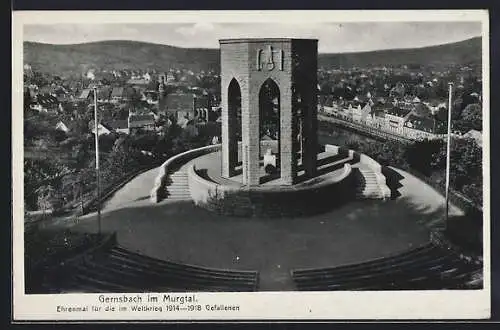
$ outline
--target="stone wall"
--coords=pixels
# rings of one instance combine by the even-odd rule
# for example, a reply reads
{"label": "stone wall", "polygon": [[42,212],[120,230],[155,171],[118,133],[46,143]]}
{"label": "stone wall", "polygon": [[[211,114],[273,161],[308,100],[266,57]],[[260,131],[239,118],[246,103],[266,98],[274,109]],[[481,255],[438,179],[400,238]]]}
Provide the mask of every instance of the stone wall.
{"label": "stone wall", "polygon": [[191,160],[195,158],[211,152],[219,151],[221,149],[221,145],[217,144],[194,149],[181,153],[170,158],[161,165],[158,169],[158,173],[155,179],[155,182],[150,194],[150,198],[152,202],[157,203],[165,198],[165,191],[167,179],[169,174],[170,174],[184,164]]}

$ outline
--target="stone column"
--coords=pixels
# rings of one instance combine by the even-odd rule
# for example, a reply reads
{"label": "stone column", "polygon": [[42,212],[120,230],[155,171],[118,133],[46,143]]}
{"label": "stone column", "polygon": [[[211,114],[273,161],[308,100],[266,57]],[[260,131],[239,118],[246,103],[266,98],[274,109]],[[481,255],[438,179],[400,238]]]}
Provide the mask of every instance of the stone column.
{"label": "stone column", "polygon": [[281,182],[284,184],[289,185],[293,184],[296,176],[296,168],[292,164],[294,160],[293,129],[292,121],[293,117],[292,104],[292,94],[291,79],[282,79],[280,87],[280,144],[281,148],[280,157],[280,168]]}
{"label": "stone column", "polygon": [[247,86],[244,90],[242,88],[242,135],[243,145],[242,147],[244,175],[244,184],[251,186],[255,186],[260,184],[260,165],[259,167],[260,155],[259,122],[259,86],[248,86],[248,83]]}
{"label": "stone column", "polygon": [[232,167],[231,165],[233,160],[231,156],[232,152],[234,149],[234,143],[231,132],[235,129],[231,129],[230,117],[229,113],[228,94],[228,90],[229,82],[223,82],[221,87],[221,110],[222,126],[221,130],[222,156],[222,176],[228,178],[233,174],[231,169]]}

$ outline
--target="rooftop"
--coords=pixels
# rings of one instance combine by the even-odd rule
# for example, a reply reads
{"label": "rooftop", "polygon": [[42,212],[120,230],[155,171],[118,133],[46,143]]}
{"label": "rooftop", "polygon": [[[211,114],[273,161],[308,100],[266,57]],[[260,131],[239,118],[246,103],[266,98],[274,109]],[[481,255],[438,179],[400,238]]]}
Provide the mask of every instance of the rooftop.
{"label": "rooftop", "polygon": [[237,38],[235,39],[219,39],[219,43],[221,44],[238,43],[250,43],[271,42],[292,42],[296,41],[307,42],[312,42],[317,43],[319,39],[312,39],[290,38]]}
{"label": "rooftop", "polygon": [[387,111],[388,114],[400,117],[404,117],[405,116],[412,111],[410,109],[406,109],[398,107],[393,107]]}

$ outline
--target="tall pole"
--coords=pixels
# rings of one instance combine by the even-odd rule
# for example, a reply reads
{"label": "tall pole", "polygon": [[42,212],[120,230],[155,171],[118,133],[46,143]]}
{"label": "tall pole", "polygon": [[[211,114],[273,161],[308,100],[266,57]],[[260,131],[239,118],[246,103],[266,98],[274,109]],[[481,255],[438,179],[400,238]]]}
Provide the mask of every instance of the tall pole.
{"label": "tall pole", "polygon": [[449,209],[449,197],[450,175],[450,162],[451,140],[451,124],[452,102],[452,95],[453,83],[450,81],[448,85],[449,87],[448,113],[447,137],[446,168],[446,175],[445,198],[445,226],[447,227],[448,223]]}
{"label": "tall pole", "polygon": [[101,208],[100,185],[100,181],[99,158],[99,143],[98,122],[98,118],[97,95],[97,88],[95,85],[93,88],[94,96],[94,116],[95,138],[95,144],[96,164],[95,169],[96,167],[97,189],[97,215],[98,229],[98,233],[101,234]]}
{"label": "tall pole", "polygon": [[79,183],[80,193],[80,199],[82,215],[84,215],[84,208],[83,191],[83,184],[81,180],[81,178]]}

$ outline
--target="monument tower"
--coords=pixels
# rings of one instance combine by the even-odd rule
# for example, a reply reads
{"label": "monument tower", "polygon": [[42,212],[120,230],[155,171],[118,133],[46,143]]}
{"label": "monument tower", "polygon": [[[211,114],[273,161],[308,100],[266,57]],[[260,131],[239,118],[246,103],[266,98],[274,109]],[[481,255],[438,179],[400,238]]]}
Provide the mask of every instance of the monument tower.
{"label": "monument tower", "polygon": [[264,39],[232,39],[220,40],[221,60],[222,132],[222,177],[231,178],[238,173],[237,169],[241,165],[242,183],[248,186],[259,186],[262,182],[262,158],[265,151],[261,140],[276,140],[274,151],[276,159],[276,171],[279,185],[294,185],[300,170],[305,177],[313,177],[316,171],[317,147],[317,39],[284,39],[266,38]]}

